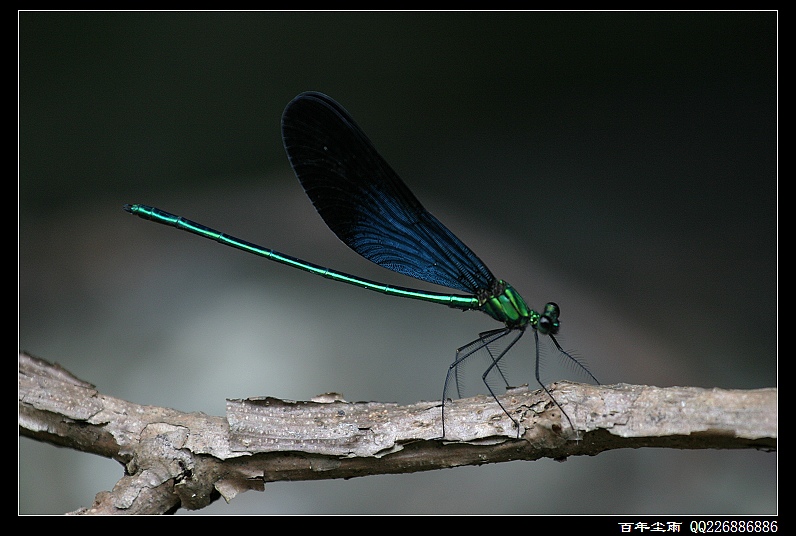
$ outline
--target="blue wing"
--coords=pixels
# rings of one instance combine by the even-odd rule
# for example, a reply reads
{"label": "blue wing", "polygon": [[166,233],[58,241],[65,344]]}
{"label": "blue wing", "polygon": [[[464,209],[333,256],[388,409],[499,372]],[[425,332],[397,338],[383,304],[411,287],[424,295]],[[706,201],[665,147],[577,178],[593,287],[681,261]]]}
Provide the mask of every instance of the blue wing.
{"label": "blue wing", "polygon": [[365,258],[381,266],[417,279],[475,294],[480,290],[490,290],[495,278],[481,260],[433,215],[427,211],[385,160],[377,152],[372,143],[344,109],[331,98],[321,93],[307,92],[299,95],[287,105],[282,118],[283,141],[290,162],[299,180],[316,209],[327,225],[346,245]]}

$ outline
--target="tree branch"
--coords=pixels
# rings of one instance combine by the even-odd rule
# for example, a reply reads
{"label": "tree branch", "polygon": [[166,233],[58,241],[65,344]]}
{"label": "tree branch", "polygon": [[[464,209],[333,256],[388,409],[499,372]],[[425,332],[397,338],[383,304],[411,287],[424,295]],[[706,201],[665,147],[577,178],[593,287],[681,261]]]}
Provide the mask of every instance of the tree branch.
{"label": "tree branch", "polygon": [[579,430],[575,434],[546,393],[517,387],[499,398],[520,425],[519,431],[491,397],[482,396],[446,402],[446,439],[442,441],[440,402],[422,402],[404,406],[379,402],[350,403],[331,393],[303,403],[266,398],[227,401],[227,418],[135,404],[99,393],[94,386],[77,378],[61,367],[19,352],[19,423],[20,435],[118,460],[126,471],[112,491],[98,493],[92,506],[74,513],[168,513],[178,508],[199,509],[222,496],[228,501],[245,490],[263,490],[267,481],[345,478],[377,474],[414,472],[457,466],[595,454],[615,448],[663,447],[687,449],[727,449],[750,448],[775,451],[777,438],[777,388],[750,390],[705,389],[689,387],[662,388],[630,385],[595,386],[567,383],[552,384],[553,394]]}

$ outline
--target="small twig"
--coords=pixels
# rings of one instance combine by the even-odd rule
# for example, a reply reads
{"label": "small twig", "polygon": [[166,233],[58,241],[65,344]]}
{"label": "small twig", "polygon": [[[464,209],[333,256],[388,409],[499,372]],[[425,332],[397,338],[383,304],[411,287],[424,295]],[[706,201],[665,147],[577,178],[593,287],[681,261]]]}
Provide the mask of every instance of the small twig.
{"label": "small twig", "polygon": [[440,402],[424,402],[403,406],[376,402],[349,403],[332,394],[306,403],[267,398],[228,401],[226,418],[135,404],[99,393],[94,386],[74,377],[60,366],[19,353],[19,427],[21,435],[114,459],[125,465],[125,474],[111,492],[99,492],[92,506],[75,513],[164,513],[180,508],[199,509],[222,496],[228,501],[241,491],[263,490],[266,481],[343,478],[377,474],[414,472],[463,465],[475,465],[521,459],[530,460],[595,454],[614,448],[660,447],[698,449],[752,448],[775,451],[777,438],[777,389],[731,390],[684,387],[662,388],[629,385],[595,386],[566,383],[555,384],[550,388],[579,431],[574,433],[545,393],[519,387],[500,397],[503,405],[521,425],[520,433],[492,398],[481,396],[446,403],[446,438],[441,440]]}

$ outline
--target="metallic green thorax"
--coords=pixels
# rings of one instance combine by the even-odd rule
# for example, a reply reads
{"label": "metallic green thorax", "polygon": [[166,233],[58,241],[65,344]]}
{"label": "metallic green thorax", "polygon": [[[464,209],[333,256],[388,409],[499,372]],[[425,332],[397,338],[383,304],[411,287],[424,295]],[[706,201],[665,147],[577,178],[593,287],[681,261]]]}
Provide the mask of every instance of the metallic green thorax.
{"label": "metallic green thorax", "polygon": [[521,327],[530,323],[535,324],[539,315],[527,306],[524,300],[514,288],[503,280],[496,280],[492,288],[479,293],[478,297],[481,310],[499,322],[505,323],[509,327]]}
{"label": "metallic green thorax", "polygon": [[502,280],[496,280],[490,292],[485,290],[477,296],[479,300],[479,309],[495,319],[506,324],[510,328],[523,328],[529,325],[537,330],[542,334],[556,334],[559,327],[558,317],[560,313],[559,307],[553,302],[546,304],[543,313],[539,313],[529,308],[518,292],[509,284]]}

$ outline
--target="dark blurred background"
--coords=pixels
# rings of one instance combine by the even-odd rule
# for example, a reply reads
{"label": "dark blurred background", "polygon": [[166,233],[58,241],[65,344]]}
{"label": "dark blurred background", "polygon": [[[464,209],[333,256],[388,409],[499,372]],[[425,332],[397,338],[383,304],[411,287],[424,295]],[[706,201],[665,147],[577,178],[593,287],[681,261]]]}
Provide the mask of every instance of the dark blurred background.
{"label": "dark blurred background", "polygon": [[[347,109],[424,204],[536,308],[553,299],[562,307],[562,344],[583,358],[601,382],[750,389],[777,386],[777,13],[324,12],[186,13],[20,12],[19,17],[19,348],[61,365],[109,395],[139,403],[224,415],[224,399],[264,395],[301,400],[332,390],[351,400],[410,402],[438,399],[455,349],[496,324],[486,316],[376,294],[308,275],[126,214],[123,203],[148,203],[311,262],[399,285],[431,288],[367,263],[340,243],[322,223],[292,173],[281,144],[280,113],[292,97],[305,90],[324,91]],[[514,463],[342,481],[275,483],[199,513],[592,514],[771,514],[777,512],[777,454],[756,452],[644,449],[608,452],[592,458]],[[19,513],[61,513],[90,505],[96,492],[113,488],[123,469],[112,461],[19,439]],[[533,382],[531,339],[510,355],[522,376],[515,383]],[[554,368],[545,368],[547,381],[565,379]]]}

